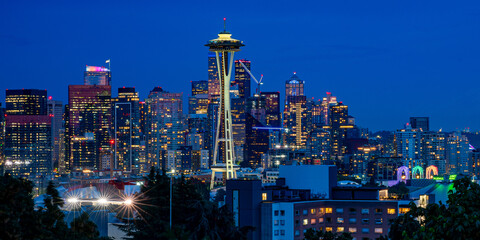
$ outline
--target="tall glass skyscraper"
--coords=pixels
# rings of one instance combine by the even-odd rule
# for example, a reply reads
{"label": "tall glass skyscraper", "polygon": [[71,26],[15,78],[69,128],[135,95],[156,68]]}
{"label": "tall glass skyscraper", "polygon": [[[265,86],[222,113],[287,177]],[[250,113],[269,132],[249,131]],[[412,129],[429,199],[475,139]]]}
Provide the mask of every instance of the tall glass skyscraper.
{"label": "tall glass skyscraper", "polygon": [[87,65],[84,74],[84,85],[102,85],[104,86],[111,85],[111,74],[110,69],[104,67],[90,66]]}

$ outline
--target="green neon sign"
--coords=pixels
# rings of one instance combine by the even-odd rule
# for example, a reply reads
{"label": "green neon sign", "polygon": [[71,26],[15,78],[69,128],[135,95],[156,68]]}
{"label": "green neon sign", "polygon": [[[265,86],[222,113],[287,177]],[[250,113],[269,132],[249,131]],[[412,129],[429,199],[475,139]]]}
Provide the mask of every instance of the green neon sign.
{"label": "green neon sign", "polygon": [[457,176],[458,175],[450,175],[449,178],[449,180],[455,180]]}
{"label": "green neon sign", "polygon": [[435,176],[434,175],[433,180],[444,180],[444,177],[442,176]]}

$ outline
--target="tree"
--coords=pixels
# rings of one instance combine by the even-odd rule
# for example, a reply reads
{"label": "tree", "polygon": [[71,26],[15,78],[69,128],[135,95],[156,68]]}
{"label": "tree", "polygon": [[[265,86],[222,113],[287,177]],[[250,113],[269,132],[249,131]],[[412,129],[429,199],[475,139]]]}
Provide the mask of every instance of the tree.
{"label": "tree", "polygon": [[198,181],[192,180],[186,180],[183,176],[175,181],[173,188],[173,209],[172,230],[169,225],[170,187],[170,179],[164,170],[160,172],[153,167],[146,179],[146,183],[142,189],[140,194],[136,196],[137,208],[139,217],[130,225],[123,229],[129,232],[127,234],[135,239],[224,239],[244,239],[247,229],[237,229],[234,224],[233,215],[225,208],[218,208],[214,203],[209,201],[209,197],[206,185]]}
{"label": "tree", "polygon": [[392,221],[389,238],[394,240],[399,239],[480,239],[480,197],[480,186],[466,178],[453,181],[453,190],[450,190],[446,204],[441,203],[437,204],[429,204],[426,208],[418,207],[412,202],[410,205],[411,210],[402,216],[398,217]]}
{"label": "tree", "polygon": [[399,182],[399,183],[393,186],[388,189],[388,193],[394,196],[395,196],[400,199],[404,199],[407,195],[409,193],[409,189],[407,188],[405,183],[403,182]]}
{"label": "tree", "polygon": [[327,231],[325,232],[321,230],[316,230],[312,228],[310,228],[305,232],[304,236],[304,240],[320,240],[318,239],[327,240],[352,240],[353,238],[351,234],[349,233],[342,232],[341,234],[330,232],[332,231]]}

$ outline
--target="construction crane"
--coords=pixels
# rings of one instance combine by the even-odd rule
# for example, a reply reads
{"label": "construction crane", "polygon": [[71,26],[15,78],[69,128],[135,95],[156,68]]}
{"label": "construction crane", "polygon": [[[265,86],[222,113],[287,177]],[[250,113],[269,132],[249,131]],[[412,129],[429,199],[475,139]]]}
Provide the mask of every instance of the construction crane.
{"label": "construction crane", "polygon": [[242,66],[247,72],[251,77],[251,79],[252,77],[257,84],[256,93],[256,94],[260,95],[260,85],[262,85],[263,74],[261,74],[261,77],[259,81],[258,81],[248,68],[246,66],[243,62],[244,61],[240,60],[239,61]]}

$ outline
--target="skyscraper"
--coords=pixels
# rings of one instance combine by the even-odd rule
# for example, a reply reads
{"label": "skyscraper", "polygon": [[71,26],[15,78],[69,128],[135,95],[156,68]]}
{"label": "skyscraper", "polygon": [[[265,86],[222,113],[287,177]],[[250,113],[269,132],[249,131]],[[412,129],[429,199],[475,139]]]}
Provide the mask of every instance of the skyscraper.
{"label": "skyscraper", "polygon": [[470,167],[468,163],[469,147],[469,142],[466,136],[462,135],[458,132],[449,135],[447,139],[446,152],[446,169],[448,174],[458,174],[469,175],[469,171]]}
{"label": "skyscraper", "polygon": [[191,95],[194,96],[200,94],[208,94],[208,81],[202,80],[198,81],[192,81],[191,84],[192,90]]}
{"label": "skyscraper", "polygon": [[330,124],[331,140],[332,138],[331,145],[332,157],[342,157],[345,153],[346,148],[344,143],[346,135],[346,129],[350,127],[348,124],[348,107],[341,102],[339,104],[330,107]]}
{"label": "skyscraper", "polygon": [[64,142],[60,138],[61,131],[63,130],[63,103],[60,101],[52,100],[52,97],[48,97],[47,105],[47,109],[49,117],[51,117],[51,137],[52,155],[52,159],[53,167],[58,169],[60,158],[60,150]]}
{"label": "skyscraper", "polygon": [[[218,69],[216,56],[214,52],[209,52],[208,55],[208,99],[211,101],[217,101],[220,96],[220,83],[218,73],[222,71],[222,67]],[[220,63],[224,62],[223,61],[222,53],[219,53]]]}
{"label": "skyscraper", "polygon": [[101,161],[112,157],[111,129],[112,123],[111,90],[111,86],[107,85],[69,85],[69,90],[68,94],[69,98],[67,117],[68,124],[66,128],[66,139],[68,146],[66,146],[66,159],[67,157],[66,165],[69,170],[82,169],[103,169],[110,168],[110,166],[102,166],[101,163],[106,161]]}
{"label": "skyscraper", "polygon": [[429,117],[410,117],[410,124],[413,129],[420,129],[423,131],[429,131]]}
{"label": "skyscraper", "polygon": [[282,126],[281,122],[280,101],[280,96],[279,92],[261,92],[261,97],[265,99],[266,119],[266,125],[270,127],[280,127]]}
{"label": "skyscraper", "polygon": [[133,87],[123,88],[118,89],[118,97],[113,100],[114,136],[114,165],[115,169],[120,169],[127,172],[138,172],[139,167],[138,158],[139,160],[140,142],[140,111],[138,94]]}
{"label": "skyscraper", "polygon": [[296,72],[294,72],[290,79],[287,80],[285,84],[285,105],[289,104],[288,103],[288,97],[293,96],[304,96],[304,81],[299,78],[296,74]]}
{"label": "skyscraper", "polygon": [[38,175],[45,175],[50,174],[52,170],[51,143],[51,118],[47,113],[47,90],[26,89],[21,90],[6,90],[6,97],[5,138],[5,166],[6,170],[17,176],[32,177]]}
{"label": "skyscraper", "polygon": [[330,117],[330,107],[338,104],[337,102],[337,98],[334,96],[332,96],[331,92],[326,92],[327,96],[322,99],[321,108],[321,119],[320,121],[322,126],[328,126],[330,122],[329,115]]}
{"label": "skyscraper", "polygon": [[184,145],[184,137],[183,137],[185,128],[183,124],[183,100],[182,102],[183,94],[181,93],[172,93],[165,91],[160,87],[155,87],[150,93],[146,101],[147,106],[148,108],[146,120],[146,144],[147,158],[150,162],[150,165],[156,165],[159,167],[168,167],[165,162],[166,150],[176,150]]}
{"label": "skyscraper", "polygon": [[243,59],[238,59],[240,60],[235,60],[235,79],[233,84],[238,86],[239,96],[240,98],[244,98],[245,99],[250,97],[251,95],[251,77],[242,65],[242,63],[246,66],[248,70],[251,70],[251,61]]}
{"label": "skyscraper", "polygon": [[84,85],[100,85],[107,86],[111,85],[111,73],[109,69],[104,67],[90,66],[87,65],[84,74]]}

